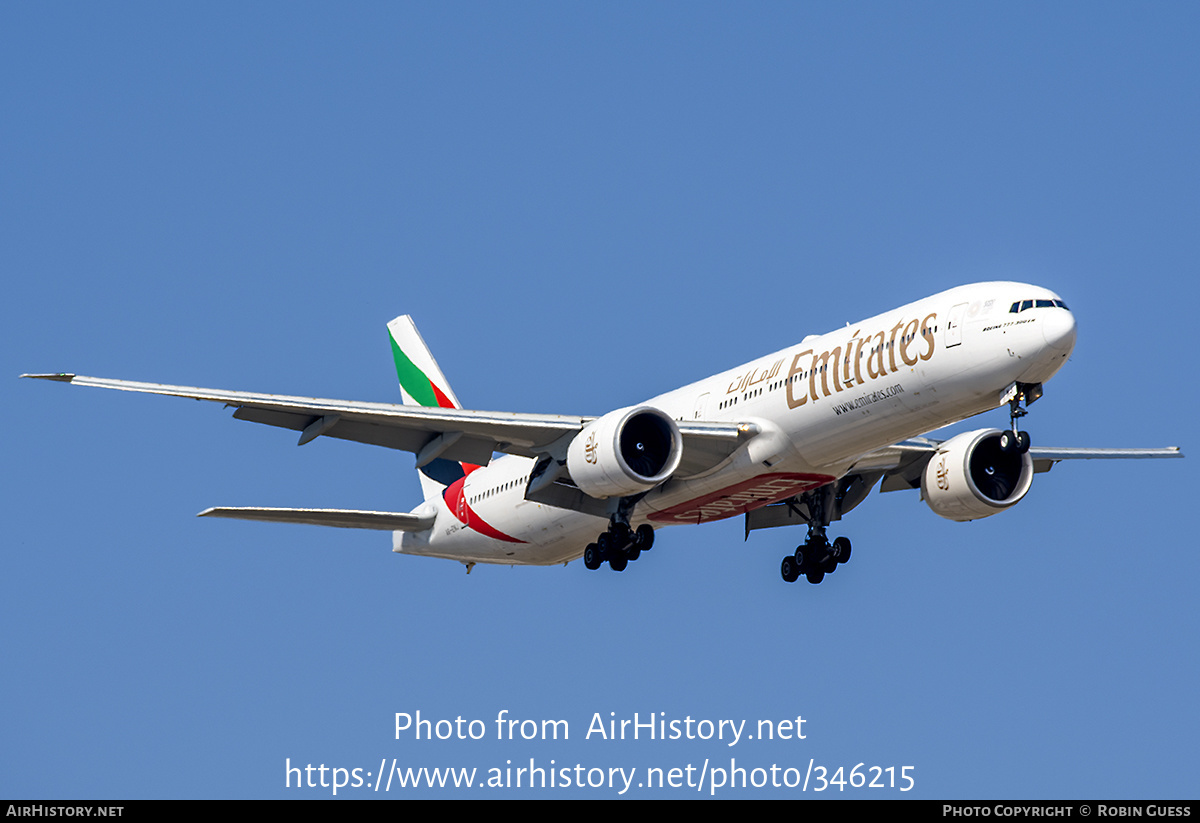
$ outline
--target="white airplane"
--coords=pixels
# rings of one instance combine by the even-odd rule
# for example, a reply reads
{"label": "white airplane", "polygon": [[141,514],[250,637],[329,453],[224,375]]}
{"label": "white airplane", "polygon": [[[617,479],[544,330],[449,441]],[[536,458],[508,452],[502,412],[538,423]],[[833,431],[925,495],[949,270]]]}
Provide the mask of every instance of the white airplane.
{"label": "white airplane", "polygon": [[[918,488],[935,515],[964,522],[1000,513],[1025,497],[1034,475],[1065,459],[1182,457],[1179,449],[1090,449],[1033,447],[1016,423],[1071,354],[1076,338],[1076,320],[1058,295],[1036,285],[992,281],[954,288],[774,353],[630,407],[593,418],[464,410],[408,315],[388,324],[404,406],[216,390],[59,374],[21,375],[82,385],[216,401],[236,408],[233,417],[300,431],[300,446],[322,435],[414,452],[426,501],[409,513],[320,509],[210,508],[199,515],[393,531],[393,552],[457,560],[470,569],[477,563],[549,565],[582,557],[589,570],[606,563],[617,572],[652,546],[656,527],[745,516],[745,532],[793,524],[807,526],[807,539],[780,563],[783,580],[816,583],[850,558],[851,544],[844,536],[829,542],[826,528],[859,504],[878,483],[881,491]],[[1012,427],[965,432],[941,443],[918,435],[1007,404]]]}

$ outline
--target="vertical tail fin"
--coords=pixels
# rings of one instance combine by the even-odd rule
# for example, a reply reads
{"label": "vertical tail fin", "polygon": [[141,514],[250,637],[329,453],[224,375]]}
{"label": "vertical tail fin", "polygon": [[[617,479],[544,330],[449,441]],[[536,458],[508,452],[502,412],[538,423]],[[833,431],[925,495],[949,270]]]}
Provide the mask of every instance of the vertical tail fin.
{"label": "vertical tail fin", "polygon": [[462,408],[410,316],[406,315],[395,318],[387,326],[404,404],[432,407]]}
{"label": "vertical tail fin", "polygon": [[[390,342],[404,404],[430,407],[463,408],[409,315],[394,318],[388,325]],[[479,466],[438,458],[420,468],[419,475],[423,493],[427,500],[442,494],[446,488]]]}

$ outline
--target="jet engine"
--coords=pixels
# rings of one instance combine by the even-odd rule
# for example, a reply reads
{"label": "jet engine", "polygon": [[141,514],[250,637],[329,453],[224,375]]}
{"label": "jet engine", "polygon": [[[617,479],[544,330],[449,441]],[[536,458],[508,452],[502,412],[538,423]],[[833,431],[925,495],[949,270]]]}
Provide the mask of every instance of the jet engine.
{"label": "jet engine", "polygon": [[941,444],[925,468],[921,482],[922,495],[932,510],[941,517],[959,522],[978,519],[998,513],[1021,500],[1030,488],[1034,471],[1033,462],[1028,453],[1002,451],[1000,444],[1001,430],[987,429],[960,434]]}
{"label": "jet engine", "polygon": [[632,495],[650,490],[668,478],[678,467],[682,454],[682,437],[674,420],[661,410],[646,405],[615,410],[587,424],[568,446],[567,468],[573,481],[587,495],[596,498]]}

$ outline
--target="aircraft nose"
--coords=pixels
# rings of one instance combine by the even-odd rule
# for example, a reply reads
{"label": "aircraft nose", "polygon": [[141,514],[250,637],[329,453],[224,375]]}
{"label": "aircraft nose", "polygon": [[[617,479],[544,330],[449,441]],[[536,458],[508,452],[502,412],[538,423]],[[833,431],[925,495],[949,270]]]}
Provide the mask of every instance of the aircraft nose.
{"label": "aircraft nose", "polygon": [[1063,353],[1069,355],[1073,349],[1076,341],[1076,322],[1072,313],[1064,308],[1059,310],[1046,313],[1041,322],[1043,335],[1046,343],[1050,348]]}

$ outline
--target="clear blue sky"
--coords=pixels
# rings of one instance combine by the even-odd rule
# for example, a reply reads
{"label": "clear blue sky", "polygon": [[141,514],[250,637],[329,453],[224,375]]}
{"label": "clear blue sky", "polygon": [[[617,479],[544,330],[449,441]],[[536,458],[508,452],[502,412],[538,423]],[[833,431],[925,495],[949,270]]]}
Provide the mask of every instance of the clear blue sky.
{"label": "clear blue sky", "polygon": [[[285,762],[377,770],[383,758],[414,766],[633,766],[796,766],[913,765],[919,797],[1196,797],[1198,719],[1195,310],[1200,210],[1200,12],[1195,4],[358,4],[5,4],[0,11],[0,246],[3,250],[4,568],[0,614],[0,797],[326,797],[328,790],[285,790]],[[411,312],[463,403],[481,409],[598,414],[955,284],[988,279],[1029,280],[1061,292],[1080,322],[1078,348],[1026,422],[1040,445],[1182,445],[1185,461],[1058,465],[1015,510],[971,525],[940,521],[913,493],[875,494],[833,531],[854,540],[854,561],[819,586],[782,583],[777,564],[803,533],[764,530],[743,543],[742,521],[662,531],[654,551],[624,572],[478,567],[392,555],[387,534],[195,519],[210,504],[408,509],[420,501],[411,455],[325,439],[297,449],[293,433],[233,420],[220,406],[15,380],[19,372],[58,371],[203,386],[380,401],[398,400],[384,324]],[[584,741],[595,713],[745,721],[805,717],[805,741]],[[567,719],[568,742],[394,740],[394,713],[429,717]],[[535,796],[613,797],[607,788],[535,792]],[[636,797],[691,797],[695,791],[634,789]],[[976,422],[1004,425],[1001,410]]]}

